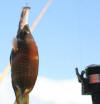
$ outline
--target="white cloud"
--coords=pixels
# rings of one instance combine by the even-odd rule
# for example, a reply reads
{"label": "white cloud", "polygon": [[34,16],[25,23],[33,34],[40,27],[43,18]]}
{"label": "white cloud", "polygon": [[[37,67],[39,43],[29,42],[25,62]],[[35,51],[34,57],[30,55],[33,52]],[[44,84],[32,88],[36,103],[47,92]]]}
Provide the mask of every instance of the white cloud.
{"label": "white cloud", "polygon": [[[61,81],[48,79],[49,78],[38,77],[38,79],[35,86],[33,90],[30,94],[30,104],[34,104],[32,103],[39,104],[89,104],[93,103],[90,101],[92,100],[90,96],[82,96],[81,93],[81,85],[76,81],[78,80],[72,80],[74,79]],[[11,80],[9,76],[8,75],[0,85],[0,104],[13,104],[13,103],[15,99],[14,94],[11,83]]]}

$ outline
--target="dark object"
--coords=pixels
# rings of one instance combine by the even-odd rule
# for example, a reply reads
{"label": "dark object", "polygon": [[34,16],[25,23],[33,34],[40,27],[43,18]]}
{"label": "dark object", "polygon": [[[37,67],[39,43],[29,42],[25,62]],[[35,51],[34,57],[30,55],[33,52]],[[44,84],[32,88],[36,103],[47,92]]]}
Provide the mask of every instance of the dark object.
{"label": "dark object", "polygon": [[[16,97],[16,102],[19,104],[20,104],[19,101],[19,97],[18,99],[19,95],[20,95],[22,99],[20,99],[20,102],[23,98],[27,103],[29,93],[33,88],[35,84],[37,78],[38,72],[38,65],[39,61],[38,56],[38,51],[37,46],[33,38],[27,23],[28,23],[28,12],[30,8],[28,7],[24,7],[22,12],[18,31],[17,36],[14,40],[13,45],[13,47],[10,57],[11,70],[12,84]],[[25,103],[20,103],[23,104]],[[23,102],[25,102],[24,100]],[[27,104],[26,102],[25,104]]]}
{"label": "dark object", "polygon": [[[79,74],[78,69],[77,67],[76,70],[76,74],[80,83],[82,84],[82,94],[85,95],[92,95],[92,100],[93,104],[100,104],[100,65],[91,65],[87,67],[86,67],[85,71],[82,71],[81,74]],[[82,76],[85,74],[86,74],[86,77]]]}

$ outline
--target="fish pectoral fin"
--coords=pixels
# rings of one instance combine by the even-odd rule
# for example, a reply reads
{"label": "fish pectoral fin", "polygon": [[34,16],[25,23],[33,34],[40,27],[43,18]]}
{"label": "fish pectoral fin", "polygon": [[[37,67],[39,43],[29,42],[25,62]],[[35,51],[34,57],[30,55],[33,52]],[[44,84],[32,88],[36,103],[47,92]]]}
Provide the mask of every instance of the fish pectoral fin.
{"label": "fish pectoral fin", "polygon": [[12,41],[13,50],[16,52],[17,51],[18,51],[17,38],[15,36]]}

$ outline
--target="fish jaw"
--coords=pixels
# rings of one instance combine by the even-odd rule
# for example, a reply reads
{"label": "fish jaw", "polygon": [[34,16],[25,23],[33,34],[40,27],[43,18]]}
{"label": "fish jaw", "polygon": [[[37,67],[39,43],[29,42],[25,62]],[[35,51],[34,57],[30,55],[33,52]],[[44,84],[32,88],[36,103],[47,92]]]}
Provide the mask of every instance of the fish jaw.
{"label": "fish jaw", "polygon": [[21,30],[25,27],[24,26],[28,24],[28,19],[29,15],[30,7],[24,7],[21,14],[19,25],[19,30]]}

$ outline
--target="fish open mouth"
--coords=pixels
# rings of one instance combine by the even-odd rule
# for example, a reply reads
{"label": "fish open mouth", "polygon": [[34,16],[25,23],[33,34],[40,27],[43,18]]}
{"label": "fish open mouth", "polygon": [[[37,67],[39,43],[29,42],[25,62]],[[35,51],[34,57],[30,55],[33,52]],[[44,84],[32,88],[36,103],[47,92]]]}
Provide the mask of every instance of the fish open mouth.
{"label": "fish open mouth", "polygon": [[24,7],[21,14],[19,25],[19,30],[22,30],[27,23],[28,25],[28,19],[29,15],[30,7]]}

